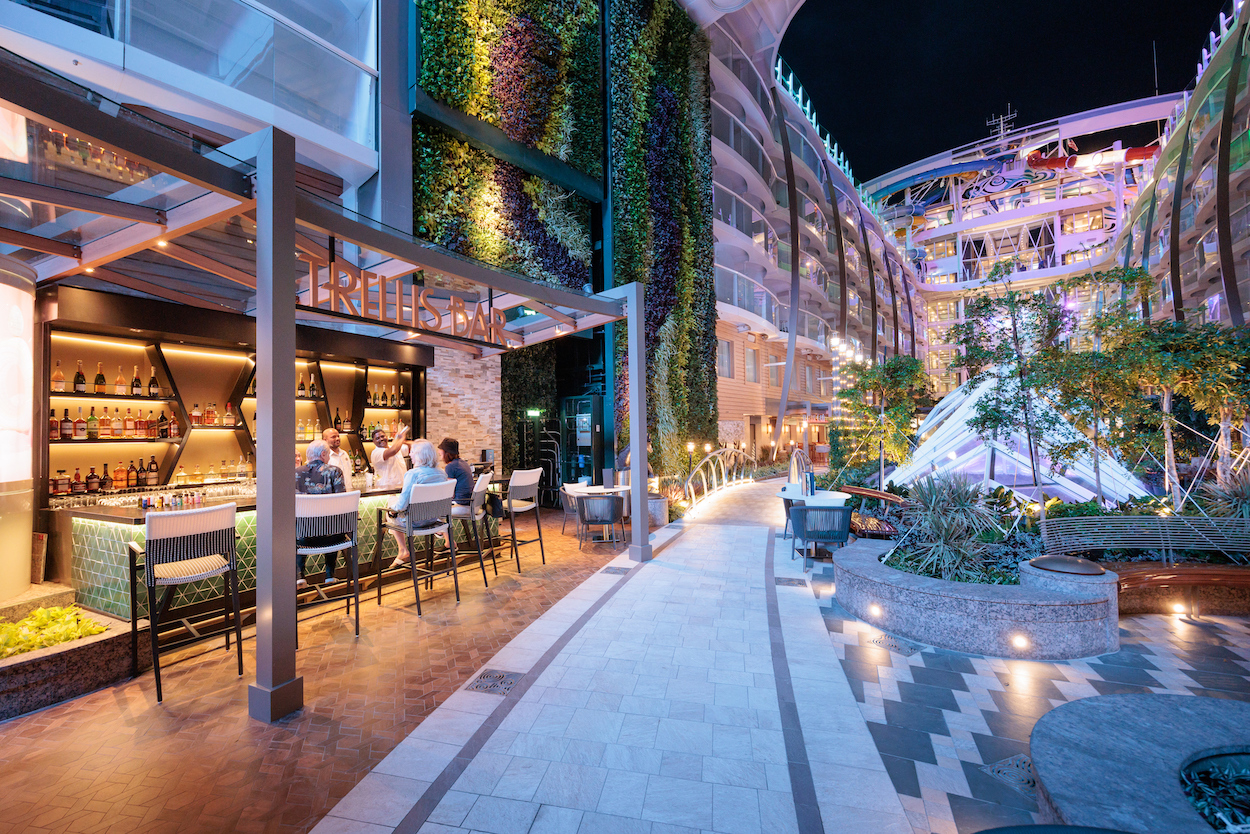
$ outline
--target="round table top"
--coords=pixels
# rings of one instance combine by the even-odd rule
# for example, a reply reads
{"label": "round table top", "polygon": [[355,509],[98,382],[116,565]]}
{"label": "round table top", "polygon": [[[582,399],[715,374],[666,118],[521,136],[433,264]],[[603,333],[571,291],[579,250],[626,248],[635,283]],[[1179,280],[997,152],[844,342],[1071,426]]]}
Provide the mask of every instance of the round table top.
{"label": "round table top", "polygon": [[[788,486],[777,493],[777,497],[790,500],[802,500],[806,506],[844,506],[847,500],[851,498],[850,494],[838,491],[824,490],[817,490],[814,495],[803,495],[797,485],[786,485]],[[791,486],[795,488],[790,490]]]}
{"label": "round table top", "polygon": [[606,486],[590,485],[573,485],[565,484],[564,489],[573,494],[616,494],[630,491],[630,486],[614,486],[610,487]]}

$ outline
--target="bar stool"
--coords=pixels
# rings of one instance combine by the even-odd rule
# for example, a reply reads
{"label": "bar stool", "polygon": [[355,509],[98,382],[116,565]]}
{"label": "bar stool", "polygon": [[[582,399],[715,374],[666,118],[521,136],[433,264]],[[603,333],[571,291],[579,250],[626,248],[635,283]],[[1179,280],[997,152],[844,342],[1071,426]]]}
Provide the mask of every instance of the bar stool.
{"label": "bar stool", "polygon": [[[408,564],[411,572],[418,613],[422,614],[418,580],[424,579],[432,586],[433,578],[450,573],[453,577],[457,603],[460,599],[454,537],[449,533],[455,486],[455,480],[448,479],[441,483],[412,485],[408,506],[402,519],[387,519],[380,508],[383,520],[379,527],[374,556],[377,566],[378,604],[381,605],[381,544],[388,530],[398,531],[406,542],[409,557]],[[433,568],[434,548],[434,536],[448,531],[449,549],[447,566],[437,569]],[[417,537],[430,539],[425,568],[418,568],[412,540]]]}
{"label": "bar stool", "polygon": [[350,614],[352,598],[356,602],[355,633],[359,637],[359,594],[360,588],[359,575],[357,525],[361,491],[343,493],[296,494],[296,541],[322,537],[336,536],[341,539],[336,542],[320,545],[297,546],[296,553],[300,556],[331,554],[346,549],[350,549],[350,562],[353,597],[347,597],[347,609]]}
{"label": "bar stool", "polygon": [[[481,473],[476,481],[470,505],[453,505],[450,518],[464,522],[468,522],[472,529],[484,581],[488,586],[481,540],[478,529],[478,522],[485,522],[486,513],[484,507],[485,500],[491,478],[491,471]],[[496,552],[492,546],[492,559],[495,575],[498,576]]]}
{"label": "bar stool", "polygon": [[[518,546],[536,541],[540,544],[540,554],[545,565],[545,551],[543,543],[538,499],[539,483],[544,470],[540,468],[526,470],[514,470],[509,479],[507,496],[505,500],[505,508],[509,516],[511,534],[509,538],[519,573],[520,567]],[[537,539],[518,540],[515,525],[516,514],[530,511],[534,511],[538,535]]]}
{"label": "bar stool", "polygon": [[[158,703],[163,700],[159,655],[159,617],[172,600],[174,587],[219,576],[223,576],[223,626],[228,622],[232,603],[238,660],[238,675],[243,676],[243,664],[239,607],[235,520],[237,504],[229,503],[220,506],[168,512],[149,512],[145,519],[145,547],[131,541],[132,552],[143,559],[144,582],[147,588],[152,655]],[[137,662],[137,631],[136,564],[132,558],[130,566],[130,589],[132,640],[132,658]],[[230,639],[228,627],[225,632],[225,644],[228,651]],[[158,601],[157,586],[167,588]]]}

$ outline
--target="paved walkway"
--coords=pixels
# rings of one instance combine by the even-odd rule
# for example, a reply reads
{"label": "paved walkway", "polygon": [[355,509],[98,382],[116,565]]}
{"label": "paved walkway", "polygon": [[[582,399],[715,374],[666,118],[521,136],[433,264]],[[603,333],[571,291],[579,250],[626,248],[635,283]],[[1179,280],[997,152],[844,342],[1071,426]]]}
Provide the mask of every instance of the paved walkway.
{"label": "paved walkway", "polygon": [[1097,694],[1149,691],[1250,699],[1250,629],[1244,619],[1125,618],[1119,654],[1066,663],[1031,663],[978,657],[910,644],[850,617],[832,598],[832,575],[825,567],[805,576],[777,532],[783,522],[774,482],[733,489],[701,506],[676,540],[646,565],[633,565],[622,555],[554,606],[421,724],[314,829],[319,834],[405,832],[424,834],[616,834],[883,832],[905,834],[961,834],[1037,820],[1027,736],[1039,716],[1065,701]]}

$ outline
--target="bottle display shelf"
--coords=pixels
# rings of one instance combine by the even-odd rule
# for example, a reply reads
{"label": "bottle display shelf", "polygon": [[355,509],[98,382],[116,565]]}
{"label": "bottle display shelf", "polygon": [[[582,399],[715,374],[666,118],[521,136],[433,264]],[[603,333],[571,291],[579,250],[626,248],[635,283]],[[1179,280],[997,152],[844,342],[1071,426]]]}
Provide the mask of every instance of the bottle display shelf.
{"label": "bottle display shelf", "polygon": [[127,443],[178,444],[182,438],[160,438],[122,437],[120,438],[110,438],[67,440],[57,439],[48,441],[53,446],[64,446],[98,444],[123,444]]}
{"label": "bottle display shelf", "polygon": [[105,393],[80,393],[69,391],[61,392],[53,391],[48,395],[53,399],[92,400],[102,400],[122,402],[149,403],[170,403],[176,400],[166,392],[162,392],[161,396],[155,397],[111,394]]}

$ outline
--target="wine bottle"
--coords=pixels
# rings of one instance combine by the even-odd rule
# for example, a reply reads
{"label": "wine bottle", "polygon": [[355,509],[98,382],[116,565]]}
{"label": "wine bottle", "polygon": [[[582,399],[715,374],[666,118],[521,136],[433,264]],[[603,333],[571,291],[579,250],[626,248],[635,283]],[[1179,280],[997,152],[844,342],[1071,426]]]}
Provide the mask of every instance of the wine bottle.
{"label": "wine bottle", "polygon": [[309,396],[312,398],[318,398],[318,392],[315,377],[310,370],[309,375],[310,382],[309,387]]}
{"label": "wine bottle", "polygon": [[60,426],[59,438],[62,440],[71,440],[73,437],[73,421],[70,419],[68,407],[64,411],[64,415],[61,421]]}
{"label": "wine bottle", "polygon": [[87,435],[86,439],[91,440],[99,440],[99,421],[95,413],[94,406],[92,406],[86,422],[86,431]]}
{"label": "wine bottle", "polygon": [[111,434],[112,438],[122,438],[124,435],[124,422],[121,415],[120,406],[114,409],[112,420],[112,430]]}
{"label": "wine bottle", "polygon": [[65,392],[65,376],[61,368],[61,361],[57,359],[55,368],[51,378],[51,390],[54,392]]}
{"label": "wine bottle", "polygon": [[155,374],[155,369],[152,365],[150,377],[148,383],[148,396],[152,398],[158,398],[161,392]]}
{"label": "wine bottle", "polygon": [[118,374],[115,380],[113,393],[118,396],[126,396],[127,392],[127,387],[121,365],[118,369]]}
{"label": "wine bottle", "polygon": [[106,393],[107,386],[107,382],[102,370],[102,362],[97,362],[97,373],[94,380],[94,393],[98,394],[102,394]]}
{"label": "wine bottle", "polygon": [[86,421],[82,415],[82,407],[78,407],[78,416],[74,419],[72,429],[72,436],[75,441],[87,439]]}
{"label": "wine bottle", "polygon": [[103,412],[99,420],[98,435],[99,439],[112,439],[113,435],[112,430],[112,420],[110,416],[108,407],[103,407]]}
{"label": "wine bottle", "polygon": [[336,431],[342,431],[343,427],[343,422],[339,413],[339,410],[336,406],[334,422],[333,424]]}
{"label": "wine bottle", "polygon": [[138,486],[138,471],[134,464],[134,461],[132,460],[129,467],[126,471],[126,482],[128,488],[133,488]]}
{"label": "wine bottle", "polygon": [[119,461],[117,466],[114,470],[112,480],[113,480],[114,488],[119,490],[127,487],[127,477],[123,462]]}
{"label": "wine bottle", "polygon": [[158,438],[169,438],[170,436],[169,421],[165,414],[164,409],[160,413],[158,420]]}
{"label": "wine bottle", "polygon": [[307,391],[304,380],[304,375],[301,371],[297,391],[297,397],[303,398],[307,396]]}
{"label": "wine bottle", "polygon": [[136,397],[141,397],[143,394],[143,384],[139,375],[139,365],[134,365],[134,375],[131,384],[131,396]]}
{"label": "wine bottle", "polygon": [[392,408],[398,408],[398,399],[396,393],[396,386],[392,384],[391,391],[389,401],[389,406]]}
{"label": "wine bottle", "polygon": [[50,409],[49,432],[49,441],[56,441],[60,439],[60,422],[55,415],[55,409]]}
{"label": "wine bottle", "polygon": [[88,474],[85,481],[86,493],[97,493],[100,489],[100,478],[94,466],[90,466]]}
{"label": "wine bottle", "polygon": [[102,474],[100,480],[100,490],[103,492],[108,492],[113,490],[113,482],[107,463],[102,465]]}
{"label": "wine bottle", "polygon": [[73,388],[74,392],[79,394],[86,393],[86,381],[82,366],[82,360],[78,360],[77,369],[73,381]]}

